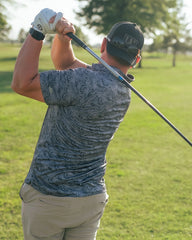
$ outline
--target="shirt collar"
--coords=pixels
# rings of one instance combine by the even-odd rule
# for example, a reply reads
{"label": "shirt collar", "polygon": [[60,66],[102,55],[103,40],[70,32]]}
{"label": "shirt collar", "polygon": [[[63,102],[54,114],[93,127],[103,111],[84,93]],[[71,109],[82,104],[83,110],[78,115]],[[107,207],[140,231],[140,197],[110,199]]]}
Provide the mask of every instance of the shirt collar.
{"label": "shirt collar", "polygon": [[[126,79],[129,83],[134,81],[135,79],[133,75],[129,74],[125,75],[121,70],[113,66],[110,66],[115,70],[121,75],[125,78],[125,81]],[[88,66],[88,68],[90,67],[94,70],[98,71],[102,71],[106,72],[109,71],[104,65],[100,64],[96,63],[98,64],[92,64],[92,66]]]}

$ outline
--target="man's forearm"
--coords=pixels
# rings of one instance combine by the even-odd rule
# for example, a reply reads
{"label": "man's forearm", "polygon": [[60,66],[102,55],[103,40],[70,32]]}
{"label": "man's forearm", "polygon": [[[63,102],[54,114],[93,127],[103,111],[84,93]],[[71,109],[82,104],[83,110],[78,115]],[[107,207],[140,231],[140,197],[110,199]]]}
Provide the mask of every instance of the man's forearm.
{"label": "man's forearm", "polygon": [[38,71],[39,57],[43,42],[44,41],[38,41],[33,38],[29,35],[28,35],[20,51],[17,59],[13,76],[12,87],[14,90],[25,89],[33,80],[37,75]]}
{"label": "man's forearm", "polygon": [[76,59],[71,45],[71,42],[68,38],[67,40],[67,36],[62,36],[58,34],[57,33],[53,41],[51,53],[52,60],[56,69],[59,70],[63,70],[71,67],[74,63]]}

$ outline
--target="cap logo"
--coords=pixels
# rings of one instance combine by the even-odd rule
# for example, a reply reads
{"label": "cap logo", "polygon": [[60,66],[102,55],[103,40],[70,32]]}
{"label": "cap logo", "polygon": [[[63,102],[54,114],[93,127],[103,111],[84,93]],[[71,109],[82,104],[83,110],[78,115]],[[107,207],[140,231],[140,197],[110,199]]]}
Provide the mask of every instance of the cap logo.
{"label": "cap logo", "polygon": [[138,46],[139,44],[138,40],[137,40],[131,36],[127,34],[125,34],[124,39],[124,43],[128,46],[132,45],[133,46]]}

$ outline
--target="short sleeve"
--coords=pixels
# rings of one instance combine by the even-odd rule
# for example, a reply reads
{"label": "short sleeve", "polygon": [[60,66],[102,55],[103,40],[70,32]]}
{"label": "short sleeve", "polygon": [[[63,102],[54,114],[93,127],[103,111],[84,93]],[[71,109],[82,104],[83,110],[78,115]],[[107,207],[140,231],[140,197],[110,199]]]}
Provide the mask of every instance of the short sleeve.
{"label": "short sleeve", "polygon": [[78,101],[77,86],[77,80],[75,76],[75,72],[71,69],[72,70],[60,71],[48,71],[40,73],[40,81],[42,93],[46,104],[51,105],[62,105],[66,106],[73,105]]}

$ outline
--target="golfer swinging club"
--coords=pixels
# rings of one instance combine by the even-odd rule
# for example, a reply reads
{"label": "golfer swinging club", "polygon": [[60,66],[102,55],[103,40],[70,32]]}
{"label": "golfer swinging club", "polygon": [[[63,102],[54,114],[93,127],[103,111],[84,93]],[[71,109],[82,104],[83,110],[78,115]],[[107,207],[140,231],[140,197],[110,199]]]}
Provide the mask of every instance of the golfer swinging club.
{"label": "golfer swinging club", "polygon": [[[28,35],[21,49],[17,59],[13,76],[12,87],[15,92],[24,96],[46,103],[48,107],[29,172],[20,191],[20,196],[22,200],[22,217],[24,236],[24,240],[95,240],[97,231],[108,197],[104,179],[106,167],[106,150],[113,136],[124,116],[130,104],[130,89],[119,81],[100,63],[90,66],[75,58],[71,44],[71,40],[66,34],[70,32],[75,33],[73,25],[63,17],[62,13],[57,13],[50,9],[44,9],[35,17]],[[114,25],[106,38],[104,38],[100,49],[101,58],[121,74],[126,74],[129,68],[133,67],[140,59],[139,54],[144,42],[143,34],[135,23],[127,22],[122,22]],[[38,73],[38,67],[39,57],[45,35],[49,33],[56,33],[53,43],[51,54],[56,70]],[[135,78],[128,74],[125,78],[130,82]]]}

